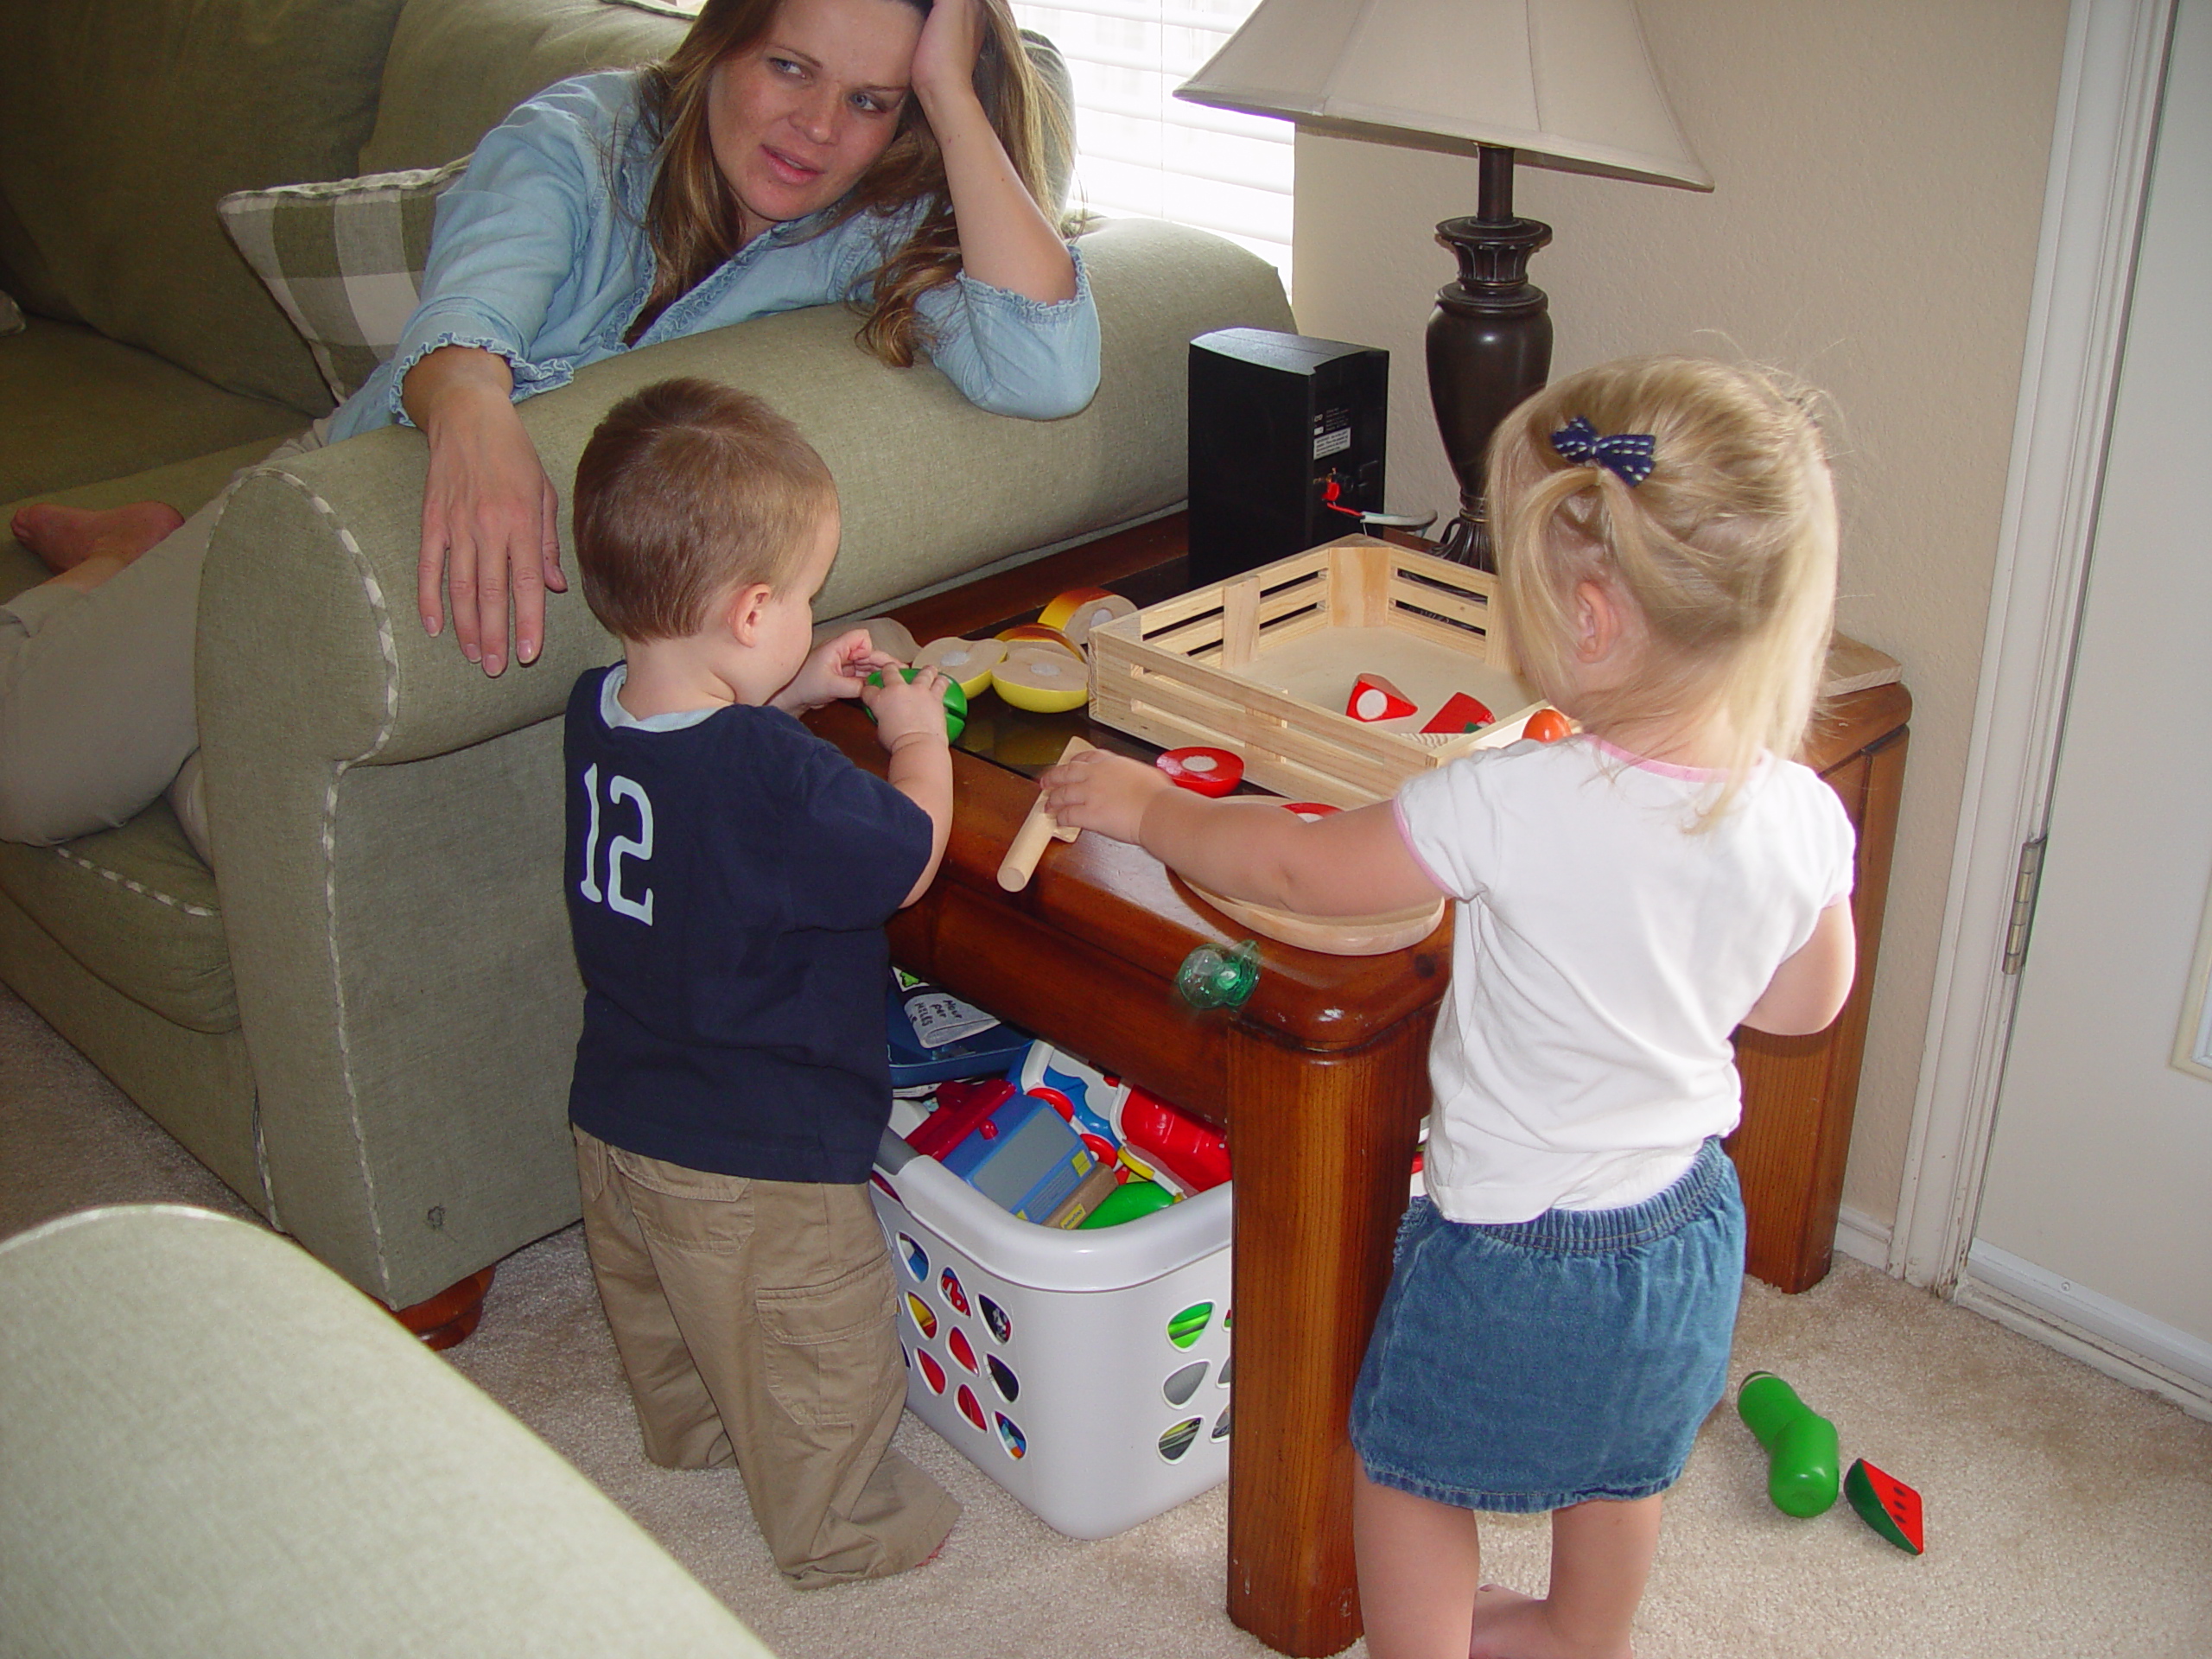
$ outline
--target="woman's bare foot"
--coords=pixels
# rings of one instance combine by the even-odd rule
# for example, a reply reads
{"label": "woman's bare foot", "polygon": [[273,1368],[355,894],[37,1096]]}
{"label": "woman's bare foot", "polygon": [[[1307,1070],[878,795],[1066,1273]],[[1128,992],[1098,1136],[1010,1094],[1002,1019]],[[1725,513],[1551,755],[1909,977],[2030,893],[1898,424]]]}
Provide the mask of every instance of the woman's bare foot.
{"label": "woman's bare foot", "polygon": [[165,503],[149,501],[109,510],[86,510],[47,503],[24,507],[15,515],[10,526],[14,537],[59,575],[95,559],[111,561],[118,568],[136,559],[178,529],[184,517]]}
{"label": "woman's bare foot", "polygon": [[1563,1637],[1552,1625],[1548,1603],[1497,1585],[1484,1585],[1478,1590],[1471,1626],[1470,1659],[1633,1659],[1632,1649],[1624,1643],[1612,1651],[1580,1647]]}

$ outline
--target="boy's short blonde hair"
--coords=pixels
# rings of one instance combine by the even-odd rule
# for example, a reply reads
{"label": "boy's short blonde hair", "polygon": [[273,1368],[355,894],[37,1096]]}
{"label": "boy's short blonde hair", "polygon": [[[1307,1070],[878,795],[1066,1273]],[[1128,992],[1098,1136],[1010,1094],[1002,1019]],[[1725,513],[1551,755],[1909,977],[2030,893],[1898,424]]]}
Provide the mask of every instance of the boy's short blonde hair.
{"label": "boy's short blonde hair", "polygon": [[835,484],[825,464],[794,425],[755,396],[697,378],[671,378],[646,386],[614,405],[595,429],[578,463],[573,504],[574,536],[585,599],[596,617],[620,639],[641,641],[690,637],[708,626],[715,600],[739,585],[760,582],[777,589],[798,576],[817,528],[837,507]]}
{"label": "boy's short blonde hair", "polygon": [[[1712,809],[1722,810],[1763,750],[1794,758],[1812,716],[1832,623],[1837,562],[1837,519],[1824,445],[1805,394],[1767,372],[1681,358],[1643,358],[1599,365],[1535,394],[1509,416],[1491,441],[1488,476],[1509,638],[1529,679],[1548,697],[1567,687],[1576,632],[1573,589],[1585,578],[1608,582],[1636,604],[1647,626],[1650,647],[1634,680],[1572,711],[1597,728],[1622,718],[1719,715],[1730,734],[1730,779]],[[1654,439],[1652,471],[1633,486],[1608,466],[1561,455],[1552,438],[1580,416],[1601,435],[1649,434]]]}

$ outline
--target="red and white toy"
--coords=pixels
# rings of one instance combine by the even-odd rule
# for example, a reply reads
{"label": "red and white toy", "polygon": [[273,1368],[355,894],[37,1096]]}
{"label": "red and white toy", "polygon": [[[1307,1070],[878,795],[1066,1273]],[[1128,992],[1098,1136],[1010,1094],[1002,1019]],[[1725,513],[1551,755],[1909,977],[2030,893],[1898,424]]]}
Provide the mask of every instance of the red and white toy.
{"label": "red and white toy", "polygon": [[1240,785],[1245,771],[1243,760],[1232,752],[1210,747],[1187,747],[1166,751],[1154,764],[1178,785],[1206,797],[1217,798],[1229,795]]}
{"label": "red and white toy", "polygon": [[1378,675],[1363,673],[1357,677],[1344,711],[1349,717],[1367,723],[1410,716],[1417,712],[1416,705],[1388,680]]}

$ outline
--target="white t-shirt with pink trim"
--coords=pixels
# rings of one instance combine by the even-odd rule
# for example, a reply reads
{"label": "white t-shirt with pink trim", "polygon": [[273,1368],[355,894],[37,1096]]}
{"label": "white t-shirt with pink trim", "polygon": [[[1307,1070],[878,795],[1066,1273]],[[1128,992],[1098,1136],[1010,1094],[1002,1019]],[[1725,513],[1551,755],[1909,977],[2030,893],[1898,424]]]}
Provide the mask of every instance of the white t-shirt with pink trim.
{"label": "white t-shirt with pink trim", "polygon": [[1396,798],[1397,823],[1409,849],[1442,890],[1458,899],[1452,978],[1431,1046],[1433,1105],[1425,1170],[1428,1194],[1446,1217],[1462,1223],[1523,1222],[1551,1208],[1602,1209],[1641,1202],[1687,1171],[1706,1137],[1731,1132],[1741,1110],[1731,1036],[1784,962],[1808,941],[1821,912],[1851,892],[1854,834],[1839,799],[1815,772],[1798,763],[1764,760],[1719,823],[1699,833],[1694,814],[1716,783],[1715,773],[1643,760],[1586,735],[1547,745],[1527,741],[1474,755],[1408,782]]}

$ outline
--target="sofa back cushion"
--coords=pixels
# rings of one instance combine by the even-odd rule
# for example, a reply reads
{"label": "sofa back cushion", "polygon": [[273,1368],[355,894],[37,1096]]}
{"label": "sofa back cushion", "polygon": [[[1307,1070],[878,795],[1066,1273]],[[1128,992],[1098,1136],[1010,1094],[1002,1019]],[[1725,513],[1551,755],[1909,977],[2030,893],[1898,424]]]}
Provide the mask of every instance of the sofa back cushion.
{"label": "sofa back cushion", "polygon": [[0,189],[74,310],[105,334],[143,347],[224,386],[320,414],[332,404],[306,346],[222,232],[214,203],[231,191],[351,175],[372,124],[378,79],[402,0],[104,0],[99,3],[14,6],[0,62]]}
{"label": "sofa back cushion", "polygon": [[631,67],[667,55],[683,37],[689,22],[601,0],[408,0],[395,30],[385,70],[374,128],[358,159],[364,174],[437,167],[472,151],[482,136],[527,98],[560,79],[594,70]]}

